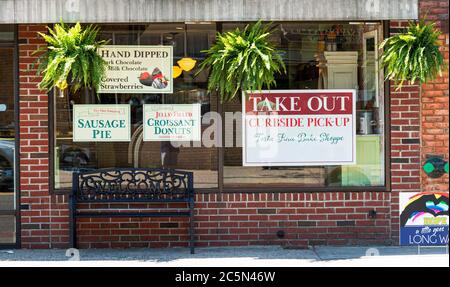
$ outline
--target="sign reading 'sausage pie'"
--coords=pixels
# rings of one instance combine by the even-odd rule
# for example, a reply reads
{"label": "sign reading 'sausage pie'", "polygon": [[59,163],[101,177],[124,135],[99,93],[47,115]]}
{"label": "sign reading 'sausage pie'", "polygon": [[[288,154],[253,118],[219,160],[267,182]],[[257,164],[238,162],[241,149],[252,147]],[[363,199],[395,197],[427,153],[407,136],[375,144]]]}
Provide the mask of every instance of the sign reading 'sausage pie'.
{"label": "sign reading 'sausage pie'", "polygon": [[149,104],[144,106],[144,141],[201,141],[201,113],[200,104]]}
{"label": "sign reading 'sausage pie'", "polygon": [[73,142],[107,142],[130,141],[130,105],[116,105],[73,105]]}
{"label": "sign reading 'sausage pie'", "polygon": [[98,53],[107,61],[108,65],[106,74],[101,83],[98,92],[101,93],[173,93],[172,65],[173,57],[172,46],[129,46],[115,45],[113,46],[105,46],[98,49]]}

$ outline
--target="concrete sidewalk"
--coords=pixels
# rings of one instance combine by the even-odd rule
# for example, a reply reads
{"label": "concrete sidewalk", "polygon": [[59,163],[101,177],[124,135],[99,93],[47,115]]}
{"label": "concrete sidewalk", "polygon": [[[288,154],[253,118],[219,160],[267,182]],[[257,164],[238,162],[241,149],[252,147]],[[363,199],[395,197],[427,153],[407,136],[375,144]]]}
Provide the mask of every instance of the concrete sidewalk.
{"label": "concrete sidewalk", "polygon": [[309,249],[284,249],[278,246],[255,246],[249,247],[197,248],[194,255],[189,254],[189,250],[185,248],[159,249],[91,249],[79,250],[79,257],[76,253],[74,260],[66,256],[66,250],[59,249],[45,250],[0,250],[0,266],[141,266],[158,267],[171,266],[240,267],[292,266],[297,267],[302,266],[306,267],[313,266],[410,266],[436,266],[449,267],[449,260],[448,249],[443,247],[427,248],[421,248],[419,255],[417,247],[388,247],[384,246],[362,247],[342,247],[322,246]]}

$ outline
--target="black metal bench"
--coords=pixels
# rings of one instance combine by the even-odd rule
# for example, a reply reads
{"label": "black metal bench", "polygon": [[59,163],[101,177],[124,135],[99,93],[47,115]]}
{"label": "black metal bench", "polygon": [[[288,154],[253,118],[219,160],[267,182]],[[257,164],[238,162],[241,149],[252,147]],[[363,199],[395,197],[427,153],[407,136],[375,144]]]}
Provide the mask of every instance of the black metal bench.
{"label": "black metal bench", "polygon": [[[70,219],[70,243],[71,247],[76,248],[77,244],[76,239],[76,219],[83,217],[162,217],[185,216],[190,218],[189,231],[190,240],[189,245],[191,253],[194,254],[194,204],[193,173],[184,171],[169,169],[145,169],[126,168],[122,169],[104,169],[84,172],[73,173],[73,177],[72,192],[69,197]],[[88,204],[90,203],[170,203],[186,203],[186,209],[181,209],[164,212],[147,212],[143,210],[128,212],[90,208],[86,210],[78,210],[79,204]]]}

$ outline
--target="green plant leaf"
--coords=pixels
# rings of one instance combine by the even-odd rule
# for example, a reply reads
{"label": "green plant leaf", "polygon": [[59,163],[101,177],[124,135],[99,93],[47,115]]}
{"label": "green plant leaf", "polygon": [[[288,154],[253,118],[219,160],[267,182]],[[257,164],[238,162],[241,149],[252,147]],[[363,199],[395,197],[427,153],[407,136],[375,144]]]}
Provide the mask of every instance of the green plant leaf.
{"label": "green plant leaf", "polygon": [[208,85],[208,91],[213,93],[217,91],[220,95],[222,102],[228,102],[240,96],[241,91],[250,91],[261,90],[265,88],[269,89],[275,85],[275,74],[279,73],[286,72],[285,65],[274,44],[268,40],[271,34],[271,24],[263,25],[260,21],[251,25],[247,25],[242,31],[238,28],[230,32],[218,33],[216,37],[216,43],[207,50],[201,52],[206,53],[206,58],[199,66],[200,68],[196,75],[205,70],[209,70]]}
{"label": "green plant leaf", "polygon": [[37,73],[43,76],[38,88],[49,90],[56,87],[64,90],[70,86],[73,92],[83,87],[90,88],[90,86],[97,89],[107,69],[107,62],[98,55],[97,49],[107,44],[107,41],[97,41],[97,35],[100,29],[92,25],[87,26],[83,29],[82,25],[78,23],[70,27],[62,22],[54,25],[53,29],[48,27],[48,34],[38,33],[44,40],[47,44],[47,47],[41,47],[32,54],[41,54],[37,61],[38,64]]}
{"label": "green plant leaf", "polygon": [[426,22],[421,19],[418,23],[410,22],[405,33],[396,35],[386,39],[379,45],[379,49],[384,50],[379,60],[382,68],[386,68],[386,79],[394,81],[399,89],[405,81],[412,82],[417,80],[423,83],[435,79],[437,75],[441,75],[445,65],[442,54],[440,53],[437,41],[441,33],[439,30],[435,29],[435,23],[431,22]]}

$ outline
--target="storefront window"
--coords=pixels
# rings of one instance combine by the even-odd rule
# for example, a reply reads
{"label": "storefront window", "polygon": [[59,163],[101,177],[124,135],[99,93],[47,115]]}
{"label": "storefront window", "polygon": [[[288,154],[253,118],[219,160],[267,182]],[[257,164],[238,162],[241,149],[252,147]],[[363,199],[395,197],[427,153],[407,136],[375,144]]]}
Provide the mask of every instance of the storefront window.
{"label": "storefront window", "polygon": [[[218,155],[217,148],[208,148],[199,146],[191,147],[174,147],[168,142],[143,142],[142,134],[143,104],[190,104],[197,103],[201,104],[201,111],[203,115],[211,111],[217,111],[217,98],[206,93],[206,75],[194,76],[198,66],[188,72],[184,71],[181,75],[174,80],[174,94],[96,94],[86,91],[55,98],[55,182],[55,189],[70,188],[72,183],[72,172],[104,168],[125,167],[159,168],[164,167],[194,171],[196,188],[217,188],[218,176]],[[214,41],[215,33],[215,24],[192,25],[176,24],[160,24],[141,26],[102,26],[101,39],[110,39],[112,45],[169,45],[173,46],[174,63],[186,56],[193,58],[198,62],[202,61],[200,51],[207,48]],[[74,104],[129,104],[131,108],[131,142],[72,142],[72,113]],[[185,49],[186,37],[193,40],[191,50]],[[202,129],[206,129],[209,124],[203,124]]]}
{"label": "storefront window", "polygon": [[[173,45],[174,64],[183,57],[190,57],[197,60],[196,67],[188,72],[184,71],[174,82],[174,92],[170,94],[95,94],[85,91],[60,97],[56,96],[54,102],[55,134],[54,171],[55,189],[67,189],[71,187],[72,171],[117,167],[169,167],[193,171],[195,187],[209,189],[275,187],[340,187],[385,186],[385,152],[384,95],[381,75],[376,65],[377,53],[376,45],[382,40],[382,28],[380,23],[277,23],[272,39],[281,51],[288,73],[277,77],[277,89],[289,90],[300,89],[357,89],[357,128],[356,150],[357,164],[348,166],[242,167],[242,134],[240,116],[235,116],[234,130],[223,130],[224,148],[199,146],[175,148],[163,142],[142,142],[142,104],[200,104],[203,122],[202,131],[209,127],[209,112],[222,112],[231,114],[242,111],[242,104],[239,100],[221,105],[216,94],[207,94],[207,72],[194,76],[205,54],[200,51],[209,48],[214,41],[216,32],[216,23],[196,24],[103,25],[101,38],[110,40],[112,45]],[[131,142],[108,142],[102,143],[72,142],[72,108],[74,104],[131,104]],[[246,24],[222,23],[222,30],[227,31]],[[234,146],[225,145],[231,137]],[[223,178],[223,186],[219,186],[219,178]],[[223,167],[218,166],[223,161]]]}
{"label": "storefront window", "polygon": [[15,46],[15,30],[13,25],[0,25],[0,245],[5,244],[14,244],[16,240],[16,208],[15,171],[16,155],[16,133],[17,121],[15,109],[16,102],[15,101],[15,58],[16,53]]}
{"label": "storefront window", "polygon": [[12,25],[0,25],[0,43],[10,43],[14,41],[14,26]]}
{"label": "storefront window", "polygon": [[[277,79],[277,89],[285,90],[308,89],[357,89],[356,118],[357,118],[356,159],[357,165],[343,166],[296,167],[242,167],[242,147],[226,147],[224,154],[224,186],[231,188],[262,186],[269,187],[300,187],[381,186],[385,185],[384,154],[384,94],[378,84],[381,79],[376,64],[377,53],[376,46],[381,40],[381,24],[373,24],[297,23],[283,23],[278,25],[272,39],[283,52],[282,56],[288,72]],[[238,100],[224,106],[224,112],[241,111],[242,105]],[[230,132],[239,143],[242,134],[240,121],[239,117],[234,130]],[[240,25],[224,24],[224,30],[230,30]]]}

